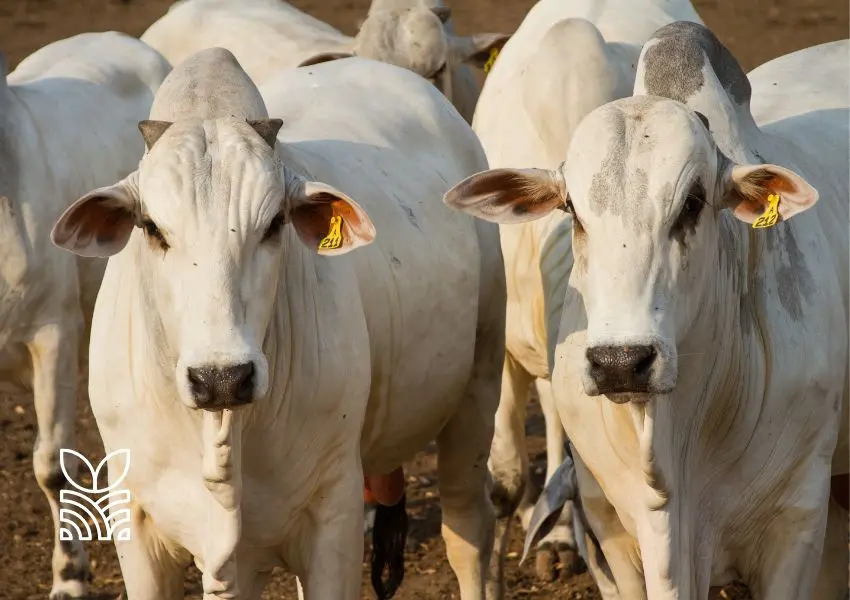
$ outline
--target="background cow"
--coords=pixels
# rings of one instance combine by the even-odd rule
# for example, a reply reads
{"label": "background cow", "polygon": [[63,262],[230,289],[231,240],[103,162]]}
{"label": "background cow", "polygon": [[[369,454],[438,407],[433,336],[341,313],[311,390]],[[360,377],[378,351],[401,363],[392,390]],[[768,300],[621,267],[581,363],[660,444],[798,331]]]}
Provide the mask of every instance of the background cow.
{"label": "background cow", "polygon": [[[59,540],[59,495],[68,485],[60,466],[59,449],[74,447],[75,411],[81,365],[79,352],[87,347],[88,323],[103,269],[103,261],[79,260],[49,244],[49,230],[63,210],[86,190],[124,176],[134,169],[144,149],[134,125],[148,113],[155,91],[171,66],[156,52],[139,41],[117,32],[84,34],[51,43],[27,58],[8,76],[0,58],[0,262],[0,375],[5,390],[32,388],[38,423],[38,435],[33,454],[34,473],[49,502],[54,526],[52,599],[83,597],[90,577],[87,555],[79,539]],[[70,477],[76,477],[76,464],[67,464]]]}
{"label": "background cow", "polygon": [[143,34],[141,39],[155,48],[175,64],[201,49],[217,46],[231,50],[252,79],[261,85],[282,69],[305,66],[355,55],[407,68],[428,79],[449,98],[467,121],[471,121],[479,91],[477,83],[465,63],[483,67],[493,49],[499,50],[510,37],[505,34],[477,34],[470,36],[455,36],[449,22],[451,10],[442,3],[424,0],[377,0],[354,38],[280,0],[180,0]]}

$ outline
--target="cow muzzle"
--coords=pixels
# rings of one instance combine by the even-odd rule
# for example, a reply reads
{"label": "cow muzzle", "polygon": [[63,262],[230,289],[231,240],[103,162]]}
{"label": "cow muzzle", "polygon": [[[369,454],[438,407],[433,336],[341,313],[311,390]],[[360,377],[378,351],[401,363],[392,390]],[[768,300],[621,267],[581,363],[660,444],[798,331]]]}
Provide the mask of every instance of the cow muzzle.
{"label": "cow muzzle", "polygon": [[256,368],[253,361],[223,366],[219,365],[203,365],[192,367],[188,367],[186,375],[191,396],[197,408],[205,410],[216,411],[238,407],[252,402],[256,389]]}
{"label": "cow muzzle", "polygon": [[620,403],[636,399],[643,395],[668,394],[675,386],[676,374],[675,359],[662,343],[646,343],[610,343],[588,346],[585,355],[585,371],[583,381],[586,394],[590,396],[607,395],[613,402]]}

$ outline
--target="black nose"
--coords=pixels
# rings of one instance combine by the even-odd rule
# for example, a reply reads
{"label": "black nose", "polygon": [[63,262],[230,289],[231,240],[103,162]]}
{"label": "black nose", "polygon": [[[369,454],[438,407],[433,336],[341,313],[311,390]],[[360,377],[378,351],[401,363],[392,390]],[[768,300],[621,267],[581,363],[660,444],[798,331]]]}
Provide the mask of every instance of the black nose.
{"label": "black nose", "polygon": [[654,347],[646,345],[636,346],[600,346],[587,348],[586,356],[590,366],[590,376],[596,384],[600,394],[631,392],[647,392],[651,373],[651,368],[657,357],[657,353]]}
{"label": "black nose", "polygon": [[251,403],[254,390],[254,366],[252,362],[224,367],[211,366],[189,367],[187,373],[191,391],[198,407],[203,409],[218,410]]}

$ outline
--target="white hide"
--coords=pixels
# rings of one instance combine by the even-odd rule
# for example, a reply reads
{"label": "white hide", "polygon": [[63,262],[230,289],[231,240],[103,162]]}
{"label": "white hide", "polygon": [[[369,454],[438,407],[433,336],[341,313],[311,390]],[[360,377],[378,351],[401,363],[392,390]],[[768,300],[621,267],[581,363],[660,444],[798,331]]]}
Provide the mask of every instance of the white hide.
{"label": "white hide", "polygon": [[[154,92],[171,67],[159,54],[133,38],[114,32],[84,34],[54,42],[24,59],[8,77],[0,68],[0,305],[0,338],[3,348],[0,367],[4,389],[32,388],[38,423],[38,437],[33,457],[36,479],[49,500],[54,524],[52,596],[74,598],[84,596],[89,572],[87,556],[79,540],[58,542],[58,504],[60,489],[66,487],[59,460],[60,448],[73,449],[79,374],[85,363],[78,354],[87,348],[89,320],[105,262],[79,259],[50,245],[49,232],[61,212],[85,191],[124,176],[135,168],[144,149],[135,124],[148,113]],[[70,464],[68,474],[75,477],[77,464]]]}
{"label": "white hide", "polygon": [[[561,0],[541,0],[531,10],[502,50],[485,82],[472,125],[481,140],[491,167],[556,168],[563,160],[576,126],[591,110],[605,103],[631,94],[640,47],[660,26],[678,19],[702,22],[688,0],[617,0],[565,2]],[[535,381],[546,422],[547,454],[547,482],[564,458],[564,437],[549,385],[550,359],[547,355],[548,340],[556,334],[572,257],[569,244],[547,243],[550,232],[557,231],[555,239],[570,235],[571,220],[560,210],[534,222],[501,227],[501,242],[505,262],[508,296],[506,335],[507,355],[495,435],[490,462],[497,481],[506,488],[509,502],[515,503],[528,476],[528,461],[525,443],[525,408],[529,385]],[[570,505],[563,511],[559,527],[543,541],[576,543],[571,523]],[[521,510],[523,526],[528,528],[531,511],[527,492]]]}
{"label": "white hide", "polygon": [[357,55],[407,68],[428,79],[450,99],[467,121],[471,121],[479,90],[477,84],[465,60],[482,67],[491,47],[501,47],[509,36],[498,34],[454,35],[450,23],[443,24],[440,19],[450,14],[443,4],[421,0],[374,1],[356,37],[351,37],[281,0],[182,0],[174,5],[142,35],[141,39],[158,50],[175,65],[199,50],[215,46],[229,49],[258,86],[268,81],[281,70]]}
{"label": "white hide", "polygon": [[[129,597],[138,600],[182,599],[183,567],[193,560],[203,569],[204,598],[259,598],[269,569],[282,565],[297,575],[307,599],[359,599],[363,548],[363,473],[388,473],[437,438],[444,539],[464,600],[481,599],[492,541],[493,511],[485,492],[486,454],[491,442],[503,349],[504,293],[497,227],[454,214],[440,200],[450,185],[487,165],[473,131],[437,90],[410,72],[377,62],[354,59],[283,72],[262,87],[262,100],[229,51],[214,48],[197,53],[175,69],[154,103],[150,119],[176,122],[162,132],[154,124],[147,129],[154,142],[133,178],[100,193],[142,209],[146,232],[134,228],[125,247],[110,259],[93,319],[90,392],[93,408],[106,448],[130,447],[134,464],[125,482],[134,494],[133,538],[116,543]],[[194,410],[191,386],[184,386],[185,367],[205,362],[222,366],[252,360],[258,377],[252,405],[218,411]],[[328,227],[302,210],[332,199],[343,206],[345,247],[316,253],[315,227]],[[71,250],[90,251],[91,243],[72,234],[72,210],[58,223],[53,236]],[[258,137],[268,114],[284,119],[274,151]],[[277,212],[289,220],[275,237],[264,237]],[[342,256],[356,238],[366,245]],[[349,229],[354,206],[361,225]],[[245,119],[263,122],[255,132]]]}
{"label": "white hide", "polygon": [[[575,215],[571,239],[561,233],[559,243],[572,246],[574,257],[556,338],[548,340],[554,360],[552,379],[558,409],[570,439],[581,458],[576,464],[583,510],[603,550],[617,589],[606,598],[707,599],[712,588],[741,577],[756,597],[776,600],[841,599],[847,594],[846,512],[829,499],[830,475],[847,474],[846,431],[848,352],[848,120],[848,41],[817,46],[774,60],[746,77],[729,53],[706,28],[679,22],[662,29],[643,47],[633,97],[615,101],[590,112],[575,132],[563,165],[553,170],[515,172],[494,170],[461,183],[448,194],[447,202],[494,221],[529,220],[565,205]],[[648,368],[637,365],[627,384],[606,382],[607,364],[626,365],[627,353],[646,345],[652,352]],[[770,193],[779,193],[779,224],[756,230],[749,226],[767,207]],[[607,348],[617,364],[599,362],[596,352]],[[820,554],[822,546],[844,553],[844,561]]]}

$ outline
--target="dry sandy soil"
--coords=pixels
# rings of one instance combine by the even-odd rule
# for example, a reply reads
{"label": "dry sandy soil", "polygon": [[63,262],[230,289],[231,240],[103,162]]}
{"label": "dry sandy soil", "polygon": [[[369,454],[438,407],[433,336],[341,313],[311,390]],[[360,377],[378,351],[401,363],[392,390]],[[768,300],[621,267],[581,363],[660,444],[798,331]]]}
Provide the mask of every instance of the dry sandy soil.
{"label": "dry sandy soil", "polygon": [[[50,541],[52,537],[49,510],[32,474],[32,448],[35,436],[35,416],[30,398],[0,398],[0,600],[47,599],[50,583]],[[848,3],[844,0],[696,0],[697,10],[747,70],[779,55],[814,44],[848,36]],[[0,45],[11,69],[25,56],[51,41],[86,31],[119,30],[138,36],[168,9],[170,0],[0,0]],[[457,587],[446,559],[439,531],[440,512],[433,452],[426,451],[405,468],[411,482],[408,492],[411,527],[406,580],[397,596],[400,600],[459,598]],[[534,2],[530,0],[451,0],[458,32],[489,31],[513,32]],[[535,580],[532,560],[520,567],[514,556],[507,567],[508,599],[597,599],[598,595],[587,573],[545,585]],[[370,0],[295,0],[293,4],[352,34],[357,19],[364,15]],[[94,567],[93,599],[113,599],[122,589],[117,559],[111,543],[91,543],[89,548]],[[91,458],[103,457],[103,450],[89,407],[82,401],[79,408],[78,449]],[[293,577],[279,572],[273,579],[264,598],[296,598]],[[534,464],[540,473],[544,460],[539,413],[530,423]],[[201,598],[198,574],[193,570],[187,574],[186,598]],[[521,553],[521,538],[515,534],[510,550]],[[375,597],[364,583],[363,598]],[[730,590],[728,597],[744,597]]]}

